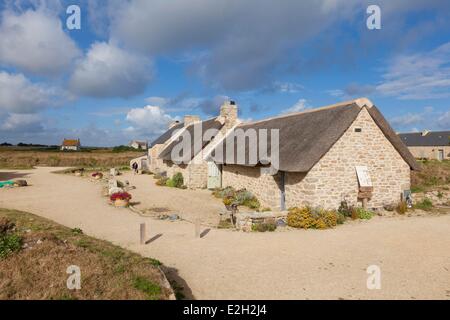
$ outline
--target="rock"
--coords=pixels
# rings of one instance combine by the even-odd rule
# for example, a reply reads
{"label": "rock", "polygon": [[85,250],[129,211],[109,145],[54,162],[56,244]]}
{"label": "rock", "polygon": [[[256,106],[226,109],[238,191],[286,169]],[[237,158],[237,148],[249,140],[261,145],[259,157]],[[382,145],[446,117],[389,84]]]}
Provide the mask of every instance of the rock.
{"label": "rock", "polygon": [[44,242],[40,239],[38,239],[36,243],[37,244],[41,244]]}
{"label": "rock", "polygon": [[111,168],[110,171],[110,175],[112,176],[116,176],[120,174],[118,170],[115,168]]}
{"label": "rock", "polygon": [[393,204],[386,204],[382,207],[387,211],[394,211],[395,209],[395,205]]}
{"label": "rock", "polygon": [[179,219],[181,218],[177,215],[179,214],[172,214],[168,216],[169,220],[174,221]]}
{"label": "rock", "polygon": [[25,180],[15,180],[14,183],[14,185],[20,187],[27,186],[27,181]]}
{"label": "rock", "polygon": [[117,180],[113,179],[109,179],[108,182],[108,187],[109,189],[114,187],[118,187],[118,183]]}
{"label": "rock", "polygon": [[280,219],[276,220],[276,223],[277,227],[285,227],[287,224],[286,223],[283,219]]}
{"label": "rock", "polygon": [[9,231],[15,228],[15,224],[9,220],[5,218],[0,218],[0,234],[4,234]]}
{"label": "rock", "polygon": [[113,187],[108,190],[108,194],[111,195],[115,193],[119,193],[124,192],[122,188],[117,187]]}

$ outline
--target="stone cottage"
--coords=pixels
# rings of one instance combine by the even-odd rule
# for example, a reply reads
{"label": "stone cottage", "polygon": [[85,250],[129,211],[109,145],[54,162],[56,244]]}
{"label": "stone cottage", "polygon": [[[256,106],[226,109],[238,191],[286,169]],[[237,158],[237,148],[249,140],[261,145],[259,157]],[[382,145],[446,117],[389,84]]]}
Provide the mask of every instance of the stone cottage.
{"label": "stone cottage", "polygon": [[198,116],[186,115],[183,122],[174,122],[170,124],[169,129],[152,143],[148,153],[150,171],[164,173],[169,177],[178,172],[183,174],[185,186],[192,189],[220,187],[221,178],[219,169],[215,163],[211,161],[207,162],[204,157],[226,133],[239,123],[238,116],[238,108],[234,101],[227,101],[220,108],[220,113],[217,117],[201,121]]}
{"label": "stone cottage", "polygon": [[79,151],[81,147],[80,140],[78,139],[64,139],[61,145],[60,150],[64,151],[65,150],[75,151]]}
{"label": "stone cottage", "polygon": [[399,137],[408,148],[414,157],[422,159],[430,159],[441,160],[439,161],[450,159],[450,131],[432,131],[425,130],[421,132],[407,133],[403,133],[399,134]]}
{"label": "stone cottage", "polygon": [[[292,206],[310,205],[336,209],[345,199],[349,205],[360,205],[364,202],[369,208],[381,207],[385,204],[399,203],[405,191],[410,190],[410,170],[418,170],[419,166],[412,155],[375,106],[368,99],[362,98],[330,106],[239,125],[220,142],[206,158],[215,161],[221,172],[223,187],[231,186],[237,189],[246,188],[258,198],[263,206],[283,210]],[[250,141],[251,134],[247,134],[244,145],[237,143],[236,132],[240,129],[244,132],[265,130],[269,132],[267,136],[269,157],[262,158],[260,150],[252,157],[249,146],[254,145],[260,146],[266,136],[256,135],[256,141]],[[274,147],[278,148],[277,168],[270,170]],[[270,133],[273,128],[278,130],[278,146],[275,146]],[[214,154],[223,154],[222,160]],[[227,141],[235,142],[229,145]]]}

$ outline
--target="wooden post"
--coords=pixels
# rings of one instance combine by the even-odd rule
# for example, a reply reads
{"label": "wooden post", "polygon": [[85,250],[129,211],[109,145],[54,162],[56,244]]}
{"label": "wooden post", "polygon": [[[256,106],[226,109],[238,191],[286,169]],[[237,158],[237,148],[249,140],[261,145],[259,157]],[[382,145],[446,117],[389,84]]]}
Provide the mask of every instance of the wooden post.
{"label": "wooden post", "polygon": [[367,200],[369,199],[365,198],[362,198],[362,206],[365,210],[367,207]]}
{"label": "wooden post", "polygon": [[140,226],[140,243],[141,245],[145,244],[146,230],[146,225],[145,223],[141,223]]}
{"label": "wooden post", "polygon": [[196,238],[200,238],[200,232],[201,234],[200,227],[201,229],[200,220],[198,217],[195,221],[195,236]]}

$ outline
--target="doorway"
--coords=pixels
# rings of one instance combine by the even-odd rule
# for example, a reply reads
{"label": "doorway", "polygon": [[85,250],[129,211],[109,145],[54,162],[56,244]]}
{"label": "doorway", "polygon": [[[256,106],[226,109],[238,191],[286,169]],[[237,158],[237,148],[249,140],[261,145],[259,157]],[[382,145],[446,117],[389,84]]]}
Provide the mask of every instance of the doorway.
{"label": "doorway", "polygon": [[444,160],[444,150],[440,149],[439,151],[438,149],[438,160],[440,161]]}
{"label": "doorway", "polygon": [[219,165],[214,162],[210,161],[209,163],[208,161],[208,173],[207,188],[210,189],[221,188],[222,186],[222,165]]}

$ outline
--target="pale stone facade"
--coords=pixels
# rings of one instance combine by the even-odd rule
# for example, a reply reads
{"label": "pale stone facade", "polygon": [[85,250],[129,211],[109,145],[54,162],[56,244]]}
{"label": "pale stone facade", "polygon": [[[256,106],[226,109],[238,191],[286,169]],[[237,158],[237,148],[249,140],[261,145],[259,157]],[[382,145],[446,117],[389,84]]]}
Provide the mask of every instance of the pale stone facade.
{"label": "pale stone facade", "polygon": [[435,160],[440,158],[440,152],[443,157],[442,160],[446,160],[450,159],[450,146],[408,146],[408,148],[411,153],[415,158],[424,159],[435,159]]}
{"label": "pale stone facade", "polygon": [[[285,172],[285,198],[286,208],[305,205],[319,206],[336,209],[344,198],[350,204],[355,205],[359,204],[357,197],[359,187],[355,167],[359,165],[367,166],[373,183],[373,196],[368,202],[368,208],[380,207],[388,203],[396,203],[400,201],[402,192],[410,188],[410,167],[384,135],[369,114],[366,108],[362,108],[357,118],[342,136],[308,173],[294,172]],[[279,209],[280,203],[279,173],[274,176],[261,174],[259,168],[231,165],[227,165],[223,167],[223,186],[232,186],[237,189],[245,188],[253,193],[260,201],[263,206]],[[362,129],[356,133],[355,128]]]}

